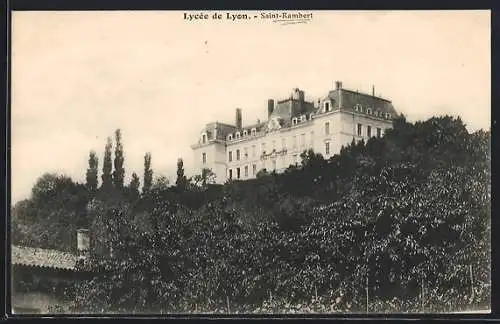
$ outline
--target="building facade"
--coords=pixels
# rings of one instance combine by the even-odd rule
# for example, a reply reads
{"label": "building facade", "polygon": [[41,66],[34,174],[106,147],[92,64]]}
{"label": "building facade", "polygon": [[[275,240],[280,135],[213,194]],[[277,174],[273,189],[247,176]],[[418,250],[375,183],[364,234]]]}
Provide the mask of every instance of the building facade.
{"label": "building facade", "polygon": [[341,147],[362,139],[366,141],[372,137],[381,137],[387,129],[392,127],[392,120],[398,115],[390,101],[375,95],[373,90],[371,95],[342,88],[342,82],[337,81],[333,90],[315,102],[306,102],[303,90],[294,89],[288,99],[276,101],[268,99],[268,120],[243,126],[241,109],[236,109],[235,125],[214,122],[207,124],[200,134],[198,142],[192,146],[196,170],[210,169],[216,174],[216,183],[223,183],[230,179],[242,180],[255,178],[259,170],[282,172],[291,165],[300,163],[300,153],[310,149],[327,159],[340,152]]}

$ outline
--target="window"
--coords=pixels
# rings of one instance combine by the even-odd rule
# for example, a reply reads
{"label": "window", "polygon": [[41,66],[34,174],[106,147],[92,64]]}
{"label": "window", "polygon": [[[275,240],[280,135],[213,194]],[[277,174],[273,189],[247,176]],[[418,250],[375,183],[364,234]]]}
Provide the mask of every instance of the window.
{"label": "window", "polygon": [[296,125],[297,123],[297,119],[295,116],[292,120],[292,125]]}
{"label": "window", "polygon": [[331,111],[330,110],[330,104],[329,102],[325,102],[324,104],[325,112]]}
{"label": "window", "polygon": [[245,177],[248,177],[248,166],[245,166],[244,169],[244,173]]}
{"label": "window", "polygon": [[240,137],[240,132],[236,132],[236,139],[239,139]]}
{"label": "window", "polygon": [[256,155],[256,146],[254,145],[252,145],[252,156],[255,157]]}
{"label": "window", "polygon": [[248,159],[248,148],[244,148],[244,155],[245,159]]}
{"label": "window", "polygon": [[305,145],[305,134],[301,134],[300,143],[301,147],[304,147]]}
{"label": "window", "polygon": [[252,128],[251,131],[251,133],[254,137],[256,134],[256,128]]}
{"label": "window", "polygon": [[206,164],[206,153],[202,153],[202,163],[205,164]]}
{"label": "window", "polygon": [[276,170],[276,160],[273,160],[272,162],[273,170]]}
{"label": "window", "polygon": [[228,158],[229,162],[232,162],[232,151],[229,151],[229,155]]}
{"label": "window", "polygon": [[301,115],[300,117],[300,121],[302,122],[306,120],[306,116],[305,115]]}
{"label": "window", "polygon": [[371,108],[367,108],[367,114],[371,114],[370,115],[372,114],[372,109]]}
{"label": "window", "polygon": [[239,148],[236,152],[236,160],[240,160],[240,151]]}
{"label": "window", "polygon": [[261,145],[261,150],[263,153],[264,154],[265,154],[266,146],[265,142],[264,144],[263,142]]}
{"label": "window", "polygon": [[377,118],[379,114],[379,112],[377,109],[374,113],[374,114]]}
{"label": "window", "polygon": [[253,175],[256,175],[257,170],[257,166],[258,165],[254,164],[252,166],[252,171]]}
{"label": "window", "polygon": [[325,124],[325,135],[329,135],[330,133],[330,124],[331,123],[327,122]]}
{"label": "window", "polygon": [[371,138],[371,126],[367,126],[367,137],[370,138]]}
{"label": "window", "polygon": [[285,149],[286,147],[286,138],[282,138],[282,148]]}
{"label": "window", "polygon": [[205,144],[206,142],[207,137],[206,134],[203,134],[202,137],[202,143]]}
{"label": "window", "polygon": [[358,123],[357,126],[357,134],[358,136],[362,136],[362,125]]}
{"label": "window", "polygon": [[377,128],[377,137],[381,137],[381,128]]}
{"label": "window", "polygon": [[232,169],[227,170],[229,171],[229,179],[232,179]]}
{"label": "window", "polygon": [[240,173],[240,168],[239,167],[235,170],[237,170],[237,179],[240,179],[241,174]]}
{"label": "window", "polygon": [[314,113],[312,113],[309,115],[309,119],[312,120],[314,116]]}
{"label": "window", "polygon": [[328,155],[330,154],[330,144],[331,143],[327,142],[325,144],[325,154]]}
{"label": "window", "polygon": [[232,134],[229,134],[227,137],[228,141],[231,141],[232,139]]}
{"label": "window", "polygon": [[390,113],[386,113],[386,118],[389,119],[391,118],[391,114]]}
{"label": "window", "polygon": [[355,110],[356,111],[360,111],[360,105],[358,104],[356,104],[354,108]]}
{"label": "window", "polygon": [[248,133],[246,129],[245,131],[244,129],[243,134],[244,137],[248,135]]}

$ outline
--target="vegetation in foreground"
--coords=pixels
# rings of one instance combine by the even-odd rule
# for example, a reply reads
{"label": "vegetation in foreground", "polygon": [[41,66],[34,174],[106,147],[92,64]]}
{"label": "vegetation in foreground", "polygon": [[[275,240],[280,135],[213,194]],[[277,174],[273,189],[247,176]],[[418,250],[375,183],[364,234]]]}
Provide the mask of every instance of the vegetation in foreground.
{"label": "vegetation in foreground", "polygon": [[130,184],[124,184],[124,157],[120,131],[115,132],[115,153],[112,161],[112,140],[106,144],[100,183],[97,154],[90,152],[85,184],[80,184],[63,175],[44,174],[33,188],[30,199],[19,202],[12,210],[12,243],[74,251],[76,228],[90,228],[95,248],[89,262],[96,275],[92,280],[65,288],[61,294],[71,300],[71,312],[231,312],[235,313],[276,312],[437,312],[490,306],[490,249],[491,185],[490,132],[481,131],[469,134],[460,119],[444,116],[413,124],[401,117],[384,137],[351,144],[329,160],[311,151],[302,153],[302,165],[289,167],[285,174],[273,174],[262,170],[255,180],[214,185],[214,174],[207,170],[189,180],[184,174],[182,160],[178,160],[177,182],[171,186],[164,177],[153,177],[150,153],[145,155],[142,191],[139,177],[134,172]]}

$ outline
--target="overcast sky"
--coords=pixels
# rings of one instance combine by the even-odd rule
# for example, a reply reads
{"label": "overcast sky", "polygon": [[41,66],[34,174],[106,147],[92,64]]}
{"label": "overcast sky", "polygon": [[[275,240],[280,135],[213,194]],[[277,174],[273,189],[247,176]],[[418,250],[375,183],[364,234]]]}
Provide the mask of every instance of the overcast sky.
{"label": "overcast sky", "polygon": [[84,182],[89,150],[97,150],[101,170],[106,137],[111,136],[116,128],[122,128],[127,178],[135,171],[142,178],[144,153],[150,151],[155,175],[164,174],[173,182],[177,158],[183,157],[189,176],[192,160],[191,144],[197,141],[201,128],[209,121],[234,122],[235,108],[243,108],[243,124],[266,119],[267,98],[281,99],[288,96],[294,86],[303,89],[307,98],[315,99],[333,89],[335,80],[342,80],[344,88],[369,92],[374,84],[376,93],[392,100],[395,108],[413,121],[443,114],[460,115],[471,131],[490,126],[490,15],[489,11],[313,12],[313,19],[307,24],[280,25],[268,20],[255,19],[243,22],[211,21],[186,22],[182,12],[117,11],[113,12],[14,12],[12,24],[12,202],[28,197],[35,180],[46,171],[62,173]]}

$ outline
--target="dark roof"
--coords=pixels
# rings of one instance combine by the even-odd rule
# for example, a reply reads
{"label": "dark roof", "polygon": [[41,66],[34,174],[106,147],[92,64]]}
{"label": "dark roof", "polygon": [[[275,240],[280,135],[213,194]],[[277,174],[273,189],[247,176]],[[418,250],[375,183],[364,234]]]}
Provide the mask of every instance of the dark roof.
{"label": "dark roof", "polygon": [[313,102],[303,101],[289,98],[291,99],[279,100],[271,115],[273,117],[278,117],[283,120],[285,127],[290,126],[292,118],[297,117],[301,115],[308,115],[316,111]]}
{"label": "dark roof", "polygon": [[13,265],[20,265],[38,267],[43,267],[68,270],[75,270],[77,260],[77,256],[71,253],[55,250],[38,248],[19,246],[13,245],[11,252]]}
{"label": "dark roof", "polygon": [[[358,104],[362,105],[364,110],[369,107],[374,111],[379,110],[384,113],[389,113],[393,116],[397,116],[397,112],[390,101],[386,99],[368,94],[350,90],[348,89],[341,89],[342,109],[351,111],[354,110],[355,105]],[[329,92],[328,97],[336,103],[337,105],[340,99],[339,94],[339,90],[337,89]]]}
{"label": "dark roof", "polygon": [[267,122],[259,122],[254,124],[243,126],[242,129],[245,130],[245,129],[250,131],[252,128],[256,128],[257,131],[261,130],[261,129],[267,125]]}

